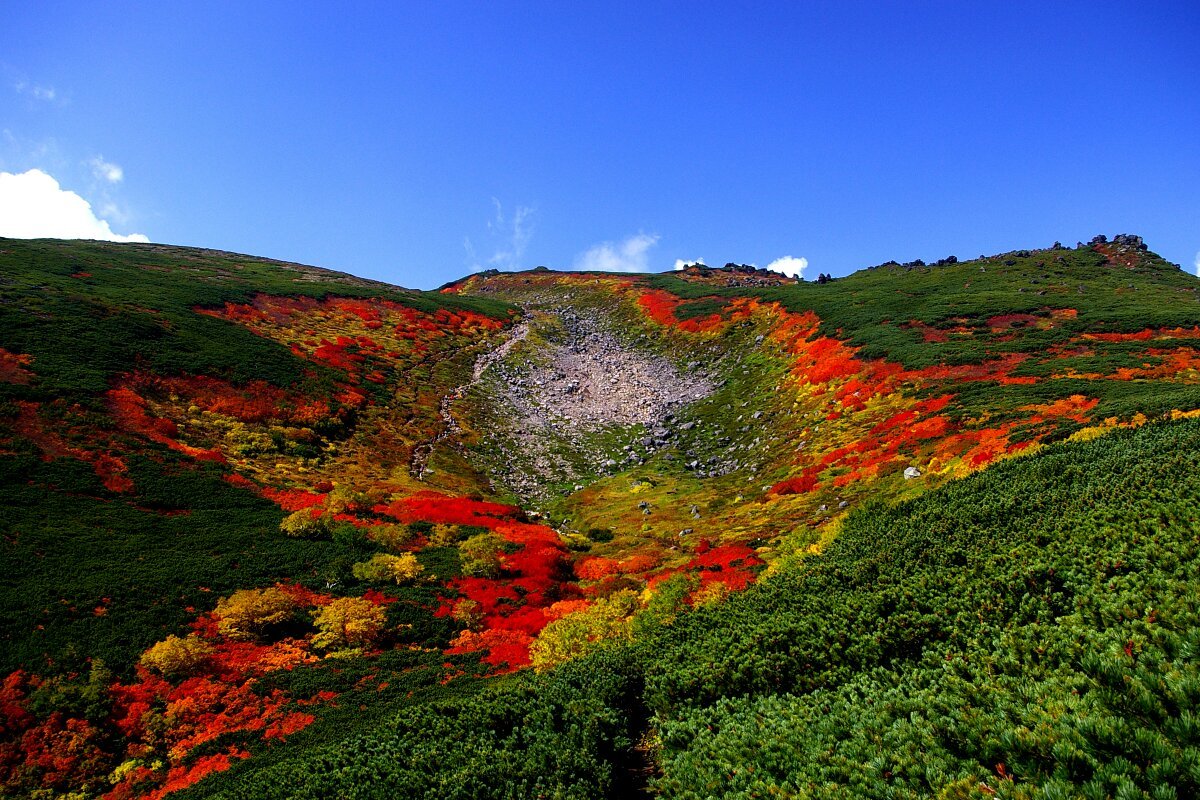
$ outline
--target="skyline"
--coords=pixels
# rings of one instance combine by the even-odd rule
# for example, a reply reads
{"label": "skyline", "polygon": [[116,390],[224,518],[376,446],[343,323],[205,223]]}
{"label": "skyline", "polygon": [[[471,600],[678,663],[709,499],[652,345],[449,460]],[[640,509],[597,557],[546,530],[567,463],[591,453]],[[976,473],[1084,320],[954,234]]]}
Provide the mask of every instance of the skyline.
{"label": "skyline", "polygon": [[883,261],[937,260],[1130,233],[1189,271],[1200,269],[1200,64],[1195,48],[1200,10],[1188,3],[1111,3],[958,7],[953,4],[756,6],[736,17],[669,3],[566,8],[545,4],[360,7],[347,16],[312,3],[145,10],[132,3],[35,7],[6,2],[0,59],[0,226],[96,232],[308,263],[416,288],[431,288],[476,269],[533,267],[668,270],[679,261],[736,262],[842,275]]}

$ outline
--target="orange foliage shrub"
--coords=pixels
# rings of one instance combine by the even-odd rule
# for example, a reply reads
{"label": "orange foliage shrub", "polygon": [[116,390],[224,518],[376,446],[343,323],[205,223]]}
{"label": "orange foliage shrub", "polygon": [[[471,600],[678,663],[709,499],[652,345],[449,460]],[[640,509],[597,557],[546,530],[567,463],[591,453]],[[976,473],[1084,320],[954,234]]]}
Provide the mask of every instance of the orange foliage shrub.
{"label": "orange foliage shrub", "polygon": [[26,354],[19,354],[13,353],[0,347],[0,382],[23,385],[30,384],[34,374],[27,368],[33,363],[33,356]]}
{"label": "orange foliage shrub", "polygon": [[225,459],[219,450],[210,450],[188,446],[176,440],[178,432],[174,423],[167,419],[154,417],[148,412],[148,402],[130,388],[116,388],[107,393],[110,409],[115,419],[122,428],[140,434],[150,440],[197,459],[224,463]]}
{"label": "orange foliage shrub", "polygon": [[619,565],[615,560],[602,557],[592,557],[577,562],[574,567],[574,572],[580,579],[591,581],[600,580],[619,571]]}

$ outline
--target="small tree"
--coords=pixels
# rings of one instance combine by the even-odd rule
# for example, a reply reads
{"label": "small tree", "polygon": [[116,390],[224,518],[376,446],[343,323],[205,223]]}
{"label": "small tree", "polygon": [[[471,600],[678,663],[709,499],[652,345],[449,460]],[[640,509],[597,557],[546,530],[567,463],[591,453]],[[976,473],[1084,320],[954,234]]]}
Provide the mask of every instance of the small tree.
{"label": "small tree", "polygon": [[402,584],[414,580],[422,573],[423,569],[413,553],[405,553],[398,555],[380,553],[373,556],[369,561],[357,563],[353,566],[352,571],[355,577],[364,580],[376,582],[393,581],[398,584]]}
{"label": "small tree", "polygon": [[327,511],[332,514],[336,514],[351,511],[369,509],[376,504],[382,502],[385,496],[379,490],[364,491],[356,490],[345,484],[341,484],[333,488],[328,495],[325,505]]}
{"label": "small tree", "polygon": [[314,517],[311,509],[301,509],[287,516],[280,524],[280,530],[287,535],[296,538],[322,538],[330,534],[330,518],[323,514]]}
{"label": "small tree", "polygon": [[369,538],[385,548],[391,550],[400,550],[412,542],[416,535],[409,526],[393,524],[385,524],[370,527],[368,531]]}
{"label": "small tree", "polygon": [[320,609],[313,618],[318,630],[312,641],[315,647],[327,649],[369,646],[377,640],[385,625],[386,615],[384,608],[362,598],[347,597],[336,599]]}
{"label": "small tree", "polygon": [[461,531],[458,525],[438,524],[433,526],[428,535],[428,541],[431,546],[446,546],[454,544],[461,536]]}
{"label": "small tree", "polygon": [[215,614],[219,618],[218,631],[233,639],[251,639],[261,635],[268,629],[290,619],[294,610],[295,603],[291,596],[276,588],[240,590],[226,598],[221,598],[216,605]]}
{"label": "small tree", "polygon": [[500,552],[505,543],[504,538],[490,532],[473,536],[462,542],[458,546],[461,562],[461,572],[465,576],[494,578],[499,575],[501,568]]}
{"label": "small tree", "polygon": [[465,626],[468,630],[477,631],[482,628],[484,617],[480,602],[464,598],[457,601],[452,608],[451,617],[456,621]]}
{"label": "small tree", "polygon": [[184,638],[172,635],[166,639],[153,645],[142,654],[139,662],[142,666],[160,673],[166,677],[180,677],[194,674],[212,651],[211,645],[192,634]]}

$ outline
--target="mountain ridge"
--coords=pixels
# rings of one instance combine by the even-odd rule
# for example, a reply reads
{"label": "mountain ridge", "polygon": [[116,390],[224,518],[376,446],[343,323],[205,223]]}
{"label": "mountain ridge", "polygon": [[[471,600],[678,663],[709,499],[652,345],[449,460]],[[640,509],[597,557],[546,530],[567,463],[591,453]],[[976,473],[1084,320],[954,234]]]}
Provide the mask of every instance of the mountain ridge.
{"label": "mountain ridge", "polygon": [[[1138,237],[1121,237],[937,265],[887,264],[823,283],[782,281],[738,265],[645,275],[538,271],[475,273],[432,293],[398,289],[334,272],[215,251],[157,246],[0,240],[0,483],[10,518],[4,530],[6,719],[0,750],[8,791],[69,790],[114,797],[160,796],[227,769],[241,776],[334,735],[352,706],[406,714],[493,683],[575,693],[572,662],[603,663],[609,651],[723,618],[728,599],[819,565],[849,526],[954,493],[961,480],[1004,466],[1033,481],[1040,453],[1159,436],[1200,414],[1200,282],[1149,251]],[[616,708],[665,769],[679,753],[665,736],[674,700],[635,699],[634,683],[664,667],[639,655]],[[593,767],[605,781],[644,758],[616,740]],[[66,737],[70,721],[80,757],[52,769],[43,744]],[[703,690],[715,698],[737,690],[733,679]],[[915,652],[941,645],[921,634]]]}

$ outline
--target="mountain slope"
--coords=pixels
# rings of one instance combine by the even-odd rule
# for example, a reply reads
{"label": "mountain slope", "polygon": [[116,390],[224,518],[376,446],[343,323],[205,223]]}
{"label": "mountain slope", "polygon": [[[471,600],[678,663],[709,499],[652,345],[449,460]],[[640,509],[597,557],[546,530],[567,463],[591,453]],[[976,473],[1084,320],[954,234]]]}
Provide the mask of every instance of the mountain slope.
{"label": "mountain slope", "polygon": [[[996,591],[997,614],[978,623],[1025,637],[1029,625],[1053,621],[1012,615],[1008,589],[988,578],[1004,536],[1032,533],[1035,548],[1065,547],[1052,571],[1082,570],[1093,549],[1132,547],[1127,535],[1096,543],[1079,495],[1111,484],[1102,506],[1114,520],[1139,507],[1119,473],[1145,464],[1152,498],[1144,508],[1177,556],[1175,567],[1150,558],[1127,587],[1132,599],[1172,582],[1168,597],[1180,620],[1193,612],[1171,592],[1189,583],[1188,491],[1153,449],[1174,441],[1181,464],[1192,456],[1191,422],[1200,410],[1198,282],[1127,237],[929,266],[888,264],[824,284],[795,283],[746,267],[647,276],[547,272],[477,274],[435,293],[411,292],[307,267],[189,248],[0,240],[0,492],[5,507],[1,636],[6,670],[0,759],[7,789],[156,797],[230,770],[212,786],[268,793],[283,768],[291,781],[333,781],[320,764],[350,757],[339,741],[357,731],[376,744],[385,730],[411,731],[364,760],[361,775],[385,774],[396,747],[414,753],[433,725],[479,755],[444,764],[436,749],[397,780],[415,792],[580,797],[630,790],[650,782],[665,794],[768,790],[731,778],[750,714],[789,737],[816,728],[812,692],[836,692],[847,721],[864,712],[844,693],[868,680],[881,697],[913,684],[930,708],[953,694],[925,663],[945,656],[950,643],[983,659],[968,609],[980,592]],[[955,754],[925,788],[1009,791],[1005,776],[1020,769],[1044,785],[1063,755],[1009,756],[1003,772]],[[898,561],[887,581],[923,587],[915,610],[899,613],[909,595],[877,597],[860,564]],[[771,779],[782,792],[794,776],[815,776],[820,754],[788,755]],[[551,724],[535,735],[528,723],[582,702],[604,722]],[[1032,465],[1091,458],[1097,473],[1085,482]],[[1063,686],[1024,661],[1011,669],[1053,695]],[[1188,732],[1153,721],[1186,765]],[[1098,616],[1061,623],[1075,634],[1107,636]],[[1018,506],[1003,477],[1051,500]],[[840,619],[846,637],[830,648],[820,620]],[[746,693],[771,699],[757,710],[723,702]],[[831,743],[877,734],[824,728]],[[935,609],[967,602],[962,614],[939,622]],[[904,557],[888,554],[890,530],[907,543]],[[824,771],[819,784],[845,786],[846,774]],[[545,676],[502,676],[531,663]]]}
{"label": "mountain slope", "polygon": [[1194,708],[1200,694],[1196,637],[1200,600],[1197,596],[1200,422],[1182,421],[1115,433],[1110,439],[1057,445],[890,508],[876,504],[852,516],[827,551],[716,606],[674,618],[647,619],[631,642],[614,644],[552,673],[519,676],[477,695],[407,708],[359,735],[219,777],[195,796],[280,798],[297,796],[546,797],[637,797],[640,747],[652,747],[662,768],[649,787],[662,797],[1187,797],[1200,790]]}

